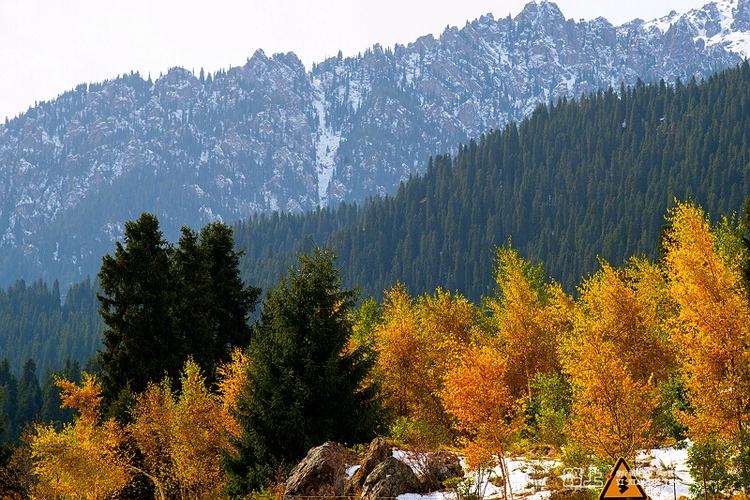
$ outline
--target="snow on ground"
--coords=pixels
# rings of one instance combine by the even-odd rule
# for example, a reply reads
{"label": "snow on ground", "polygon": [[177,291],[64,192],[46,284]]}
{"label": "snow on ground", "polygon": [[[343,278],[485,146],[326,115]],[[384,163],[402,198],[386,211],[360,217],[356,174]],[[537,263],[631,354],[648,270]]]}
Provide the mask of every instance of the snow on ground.
{"label": "snow on ground", "polygon": [[[636,464],[628,464],[651,500],[677,500],[682,496],[689,497],[689,487],[692,481],[686,465],[687,449],[662,448],[643,452],[638,455]],[[547,500],[551,493],[545,483],[546,472],[562,466],[560,461],[549,459],[527,459],[523,457],[508,458],[507,464],[510,474],[513,498],[517,500]],[[581,487],[585,484],[604,484],[606,477],[599,477],[597,470],[563,469],[562,480],[565,487]],[[446,490],[425,495],[413,494],[400,495],[398,500],[454,500],[456,495]],[[491,483],[486,483],[484,499],[502,498],[503,494],[502,487],[498,487]],[[393,456],[415,468],[414,457],[407,452],[400,450],[393,450]],[[499,467],[492,472],[497,476],[501,476]]]}

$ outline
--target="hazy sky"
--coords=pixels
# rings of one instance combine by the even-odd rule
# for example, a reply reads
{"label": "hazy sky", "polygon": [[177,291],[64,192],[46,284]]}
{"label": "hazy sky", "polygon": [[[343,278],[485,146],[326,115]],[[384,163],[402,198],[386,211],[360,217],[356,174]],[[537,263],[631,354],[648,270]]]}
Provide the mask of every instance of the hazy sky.
{"label": "hazy sky", "polygon": [[[341,50],[345,56],[355,55],[376,43],[386,46],[408,43],[425,34],[439,35],[447,25],[462,27],[465,23],[489,12],[497,18],[518,14],[528,0],[264,0],[125,0],[114,2],[99,0],[0,0],[0,121],[23,112],[36,101],[49,100],[81,83],[98,82],[132,70],[154,77],[174,66],[210,71],[241,65],[260,47],[268,54],[294,51],[308,68]],[[638,17],[648,20],[668,14],[673,9],[681,13],[704,4],[710,0],[559,0],[557,4],[568,19],[591,19],[601,16],[618,25]]]}

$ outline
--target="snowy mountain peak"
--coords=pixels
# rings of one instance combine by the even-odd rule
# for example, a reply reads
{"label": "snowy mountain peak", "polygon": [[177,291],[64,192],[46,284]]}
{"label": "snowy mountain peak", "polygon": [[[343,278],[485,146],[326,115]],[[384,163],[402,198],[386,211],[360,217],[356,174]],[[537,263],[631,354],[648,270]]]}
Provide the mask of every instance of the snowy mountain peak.
{"label": "snowy mountain peak", "polygon": [[643,27],[647,30],[655,28],[665,35],[673,28],[689,33],[695,43],[703,46],[705,50],[709,51],[717,49],[736,53],[744,58],[750,56],[750,0],[722,0],[708,3],[699,9],[695,9],[683,14],[673,11],[666,16],[644,23]]}
{"label": "snowy mountain peak", "polygon": [[0,128],[0,276],[6,283],[21,277],[75,281],[96,273],[101,257],[121,235],[122,224],[146,211],[158,214],[168,239],[177,239],[182,224],[196,228],[214,220],[232,221],[275,210],[294,212],[393,192],[414,173],[422,173],[431,156],[453,151],[457,145],[527,116],[540,104],[642,81],[703,79],[750,56],[750,0],[721,0],[683,14],[673,13],[649,22],[634,20],[617,28],[604,18],[578,22],[567,20],[553,1],[530,2],[515,18],[486,15],[460,28],[452,27],[437,37],[428,35],[390,50],[377,45],[354,58],[331,57],[307,70],[294,53],[267,55],[260,49],[243,65],[203,76],[178,67],[152,82],[133,73],[100,83],[84,84],[50,102],[43,102]]}
{"label": "snowy mountain peak", "polygon": [[516,18],[517,21],[522,22],[532,23],[537,26],[547,26],[551,23],[565,22],[565,17],[559,8],[556,3],[545,0],[540,2],[534,1],[527,4],[521,12]]}

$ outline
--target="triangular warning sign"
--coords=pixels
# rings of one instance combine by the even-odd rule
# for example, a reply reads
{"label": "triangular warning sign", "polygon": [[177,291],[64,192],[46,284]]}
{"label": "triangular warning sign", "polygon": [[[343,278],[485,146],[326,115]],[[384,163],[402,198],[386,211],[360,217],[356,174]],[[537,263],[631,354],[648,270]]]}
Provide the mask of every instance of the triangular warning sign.
{"label": "triangular warning sign", "polygon": [[612,499],[650,500],[648,496],[636,478],[633,476],[629,467],[623,458],[619,458],[607,480],[604,487],[599,495],[599,500]]}

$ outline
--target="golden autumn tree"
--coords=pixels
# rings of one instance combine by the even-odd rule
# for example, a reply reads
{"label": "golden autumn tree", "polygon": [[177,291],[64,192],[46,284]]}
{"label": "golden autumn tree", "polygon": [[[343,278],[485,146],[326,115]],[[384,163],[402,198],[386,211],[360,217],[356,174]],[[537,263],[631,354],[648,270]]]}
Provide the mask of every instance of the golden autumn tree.
{"label": "golden autumn tree", "polygon": [[479,318],[475,307],[459,294],[454,296],[437,288],[434,295],[425,294],[416,301],[408,295],[403,285],[397,285],[387,292],[383,308],[383,322],[376,327],[378,357],[377,370],[385,390],[390,394],[390,401],[397,414],[427,425],[444,439],[452,439],[452,418],[445,412],[440,395],[447,371],[460,361],[463,350],[469,345],[473,327]]}
{"label": "golden autumn tree", "polygon": [[419,319],[414,306],[414,299],[408,294],[404,285],[398,284],[387,291],[383,306],[383,323],[377,330],[379,354],[377,368],[384,381],[384,388],[389,396],[389,403],[399,417],[406,416],[430,393],[429,385],[423,375],[422,364],[427,348],[419,333]]}
{"label": "golden autumn tree", "polygon": [[[472,346],[465,351],[461,363],[448,371],[441,396],[446,409],[457,421],[456,427],[464,434],[465,448],[468,466],[473,469],[482,466],[500,464],[504,477],[509,477],[504,457],[509,446],[524,428],[524,401],[514,396],[507,382],[508,360],[503,354],[488,346]],[[509,483],[504,480],[504,487]]]}
{"label": "golden autumn tree", "polygon": [[717,436],[737,443],[750,418],[750,329],[747,296],[742,276],[741,264],[746,257],[737,228],[727,219],[718,229],[712,230],[708,217],[701,208],[691,203],[681,203],[671,210],[667,218],[671,225],[669,236],[663,244],[666,252],[665,261],[669,273],[671,297],[678,306],[678,314],[670,324],[671,335],[680,349],[687,394],[694,413],[681,415],[691,434],[696,441]]}
{"label": "golden autumn tree", "polygon": [[239,433],[237,424],[229,413],[241,386],[247,359],[241,351],[235,349],[229,362],[219,367],[219,394],[211,393],[206,387],[205,378],[197,364],[190,359],[186,363],[181,374],[179,393],[173,391],[167,378],[159,384],[152,384],[139,396],[132,414],[133,421],[123,428],[113,419],[102,422],[99,410],[101,399],[99,382],[94,376],[85,374],[80,387],[65,380],[58,380],[64,407],[77,408],[81,415],[67,425],[58,433],[53,426],[35,425],[37,434],[30,441],[32,457],[35,461],[33,472],[39,480],[33,493],[40,498],[56,498],[87,499],[110,498],[125,487],[134,476],[141,475],[152,481],[158,498],[207,498],[219,494],[227,479],[221,468],[222,451],[229,450],[228,437]]}
{"label": "golden autumn tree", "polygon": [[658,403],[657,383],[666,379],[675,362],[665,325],[671,310],[662,273],[659,267],[643,260],[632,259],[626,269],[615,269],[603,261],[601,270],[584,282],[580,288],[580,295],[573,312],[573,329],[561,344],[561,355],[565,372],[570,378],[573,391],[572,417],[568,426],[571,436],[580,444],[602,458],[616,459],[621,456],[632,459],[638,450],[650,444],[657,434],[654,418]]}
{"label": "golden autumn tree", "polygon": [[132,471],[128,464],[129,456],[121,450],[126,434],[113,418],[100,423],[101,387],[95,376],[84,373],[80,387],[66,380],[57,380],[57,384],[61,389],[62,407],[77,409],[81,413],[58,433],[52,425],[35,424],[36,434],[30,441],[31,454],[35,464],[32,471],[39,480],[33,491],[34,496],[42,498],[46,497],[95,500],[109,498],[118,493],[127,483]]}
{"label": "golden autumn tree", "polygon": [[249,361],[246,352],[236,347],[231,353],[229,362],[222,364],[217,367],[218,380],[217,385],[217,393],[220,405],[220,418],[229,436],[226,444],[228,448],[233,439],[238,439],[241,433],[241,428],[239,424],[231,415],[231,410],[236,405],[247,379],[247,370]]}
{"label": "golden autumn tree", "polygon": [[[190,358],[185,364],[180,379],[180,393],[174,394],[167,379],[159,384],[150,384],[145,392],[139,396],[133,415],[133,420],[128,429],[144,458],[144,469],[147,474],[158,479],[158,485],[168,496],[193,497],[203,498],[219,492],[223,486],[226,478],[221,469],[221,452],[226,448],[228,435],[233,429],[220,397],[207,390],[205,378],[197,364]],[[223,374],[232,373],[233,368],[224,368],[219,372]],[[224,387],[228,387],[232,382],[226,381]]]}
{"label": "golden autumn tree", "polygon": [[559,363],[556,356],[556,330],[550,308],[550,292],[544,282],[544,272],[541,266],[533,267],[514,250],[509,246],[496,249],[495,296],[485,299],[485,306],[489,313],[488,324],[499,345],[507,357],[509,367],[508,380],[513,390],[518,394],[525,392],[530,399],[532,395],[532,383],[537,373],[547,374],[559,370]]}

